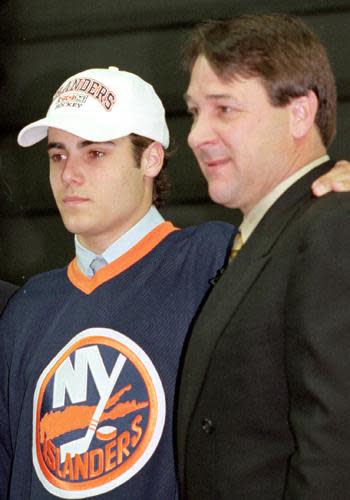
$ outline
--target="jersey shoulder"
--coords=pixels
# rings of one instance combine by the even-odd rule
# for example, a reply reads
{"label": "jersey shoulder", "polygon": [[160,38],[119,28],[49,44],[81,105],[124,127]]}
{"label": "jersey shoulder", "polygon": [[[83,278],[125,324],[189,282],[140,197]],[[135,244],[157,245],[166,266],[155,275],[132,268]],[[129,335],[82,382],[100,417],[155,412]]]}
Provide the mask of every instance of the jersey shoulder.
{"label": "jersey shoulder", "polygon": [[184,228],[177,232],[177,236],[179,239],[188,240],[196,244],[203,244],[205,247],[216,248],[229,245],[232,241],[238,229],[234,225],[220,221],[210,221],[201,224]]}
{"label": "jersey shoulder", "polygon": [[233,239],[237,231],[236,227],[230,224],[223,222],[211,221],[198,225],[185,228],[175,232],[170,235],[166,244],[163,248],[167,255],[175,252],[178,260],[185,267],[199,268],[203,272],[211,273],[225,265]]}
{"label": "jersey shoulder", "polygon": [[67,274],[67,268],[62,268],[49,271],[35,275],[29,279],[24,285],[17,289],[15,294],[10,299],[4,313],[8,311],[11,315],[14,309],[19,310],[30,307],[37,301],[41,301],[43,304],[47,303],[51,300],[55,300],[55,296],[61,294],[64,287],[68,285]]}

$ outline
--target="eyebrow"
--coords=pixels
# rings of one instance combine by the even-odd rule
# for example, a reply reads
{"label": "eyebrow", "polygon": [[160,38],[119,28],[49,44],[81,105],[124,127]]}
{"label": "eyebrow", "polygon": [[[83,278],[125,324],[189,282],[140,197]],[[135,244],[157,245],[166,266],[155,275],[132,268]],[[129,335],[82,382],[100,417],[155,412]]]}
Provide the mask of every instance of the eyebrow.
{"label": "eyebrow", "polygon": [[[235,101],[237,101],[237,99],[233,96],[229,94],[210,94],[206,96],[206,99],[216,101],[214,100],[225,99],[231,99]],[[185,93],[183,96],[184,99],[187,103],[194,100],[191,96]]]}
{"label": "eyebrow", "polygon": [[[81,148],[87,147],[94,144],[99,145],[97,144],[104,145],[115,145],[115,142],[111,141],[92,141],[84,140],[79,143],[78,147]],[[51,149],[65,149],[65,145],[63,143],[57,142],[52,142],[48,143],[48,151]]]}

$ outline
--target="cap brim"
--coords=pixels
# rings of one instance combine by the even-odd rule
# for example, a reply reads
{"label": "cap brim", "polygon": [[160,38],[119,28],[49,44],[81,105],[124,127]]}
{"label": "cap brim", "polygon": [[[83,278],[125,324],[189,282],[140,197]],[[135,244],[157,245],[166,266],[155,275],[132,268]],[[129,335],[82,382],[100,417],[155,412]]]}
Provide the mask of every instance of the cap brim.
{"label": "cap brim", "polygon": [[[47,136],[50,127],[59,129],[81,137],[86,140],[99,142],[111,140],[128,135],[130,132],[126,125],[122,125],[118,127],[118,131],[114,128],[112,137],[110,127],[105,127],[105,122],[96,127],[96,121],[85,116],[83,120],[82,117],[75,117],[69,116],[67,120],[62,119],[62,117],[46,117],[30,124],[23,128],[18,135],[17,141],[20,146],[27,147],[31,146],[39,142]],[[93,132],[91,129],[91,123],[94,123]]]}
{"label": "cap brim", "polygon": [[[113,122],[113,125],[105,119],[101,123],[97,123],[95,116],[90,117],[85,115],[85,117],[68,115],[64,120],[63,116],[47,117],[34,122],[26,126],[19,132],[17,140],[19,145],[25,147],[31,146],[39,142],[47,136],[50,127],[59,129],[70,133],[89,141],[98,142],[108,141],[120,138],[128,135],[133,132],[148,137],[161,143],[167,149],[169,142],[169,137],[167,127],[162,137],[158,137],[160,133],[157,133],[158,125],[150,135],[150,130],[144,131],[142,127],[140,128],[133,126],[126,120],[118,122],[118,128]],[[114,120],[116,118],[110,117]]]}
{"label": "cap brim", "polygon": [[[90,120],[88,116],[83,117],[79,116],[73,117],[69,115],[65,121],[62,117],[46,117],[30,124],[23,128],[18,135],[17,141],[20,146],[27,147],[31,146],[39,142],[47,136],[48,132],[48,128],[56,128],[75,135],[89,141],[98,142],[113,140],[130,134],[130,126],[125,122],[118,125],[118,129],[114,127],[107,126],[107,119],[98,125],[94,116]],[[93,127],[90,126],[93,122]]]}
{"label": "cap brim", "polygon": [[47,136],[47,132],[48,128],[47,119],[45,118],[40,120],[39,120],[28,125],[21,130],[18,135],[17,140],[19,145],[24,147],[28,147],[33,145],[39,142]]}

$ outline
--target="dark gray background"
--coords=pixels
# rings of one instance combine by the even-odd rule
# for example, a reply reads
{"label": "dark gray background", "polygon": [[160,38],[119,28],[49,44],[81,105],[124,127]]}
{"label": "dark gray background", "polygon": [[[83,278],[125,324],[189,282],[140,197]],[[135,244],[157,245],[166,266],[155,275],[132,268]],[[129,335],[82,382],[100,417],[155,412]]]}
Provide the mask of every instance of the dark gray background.
{"label": "dark gray background", "polygon": [[288,12],[300,15],[319,35],[327,47],[337,80],[339,96],[338,119],[338,133],[331,151],[336,158],[350,158],[350,67],[349,63],[350,31],[350,2],[319,0],[231,0],[107,0],[103,1],[41,0],[14,0],[0,2],[1,34],[0,101],[1,116],[0,153],[0,244],[1,278],[21,284],[33,274],[66,264],[73,255],[72,236],[65,231],[57,213],[49,187],[46,142],[26,150],[16,145],[16,136],[21,127],[43,116],[57,87],[70,75],[91,67],[105,67],[112,65],[137,73],[155,86],[167,109],[168,122],[178,150],[168,166],[173,185],[171,199],[163,213],[181,227],[211,219],[239,220],[239,214],[213,205],[208,199],[205,185],[185,144],[189,123],[182,97],[186,88],[187,78],[181,67],[181,48],[184,37],[197,21],[210,18],[225,18],[244,13]]}

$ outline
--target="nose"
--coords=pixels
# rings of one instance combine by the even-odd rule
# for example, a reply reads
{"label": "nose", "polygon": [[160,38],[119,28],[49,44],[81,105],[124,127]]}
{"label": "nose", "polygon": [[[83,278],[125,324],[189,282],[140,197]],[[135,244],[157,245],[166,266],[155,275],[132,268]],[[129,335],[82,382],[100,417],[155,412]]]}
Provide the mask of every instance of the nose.
{"label": "nose", "polygon": [[214,131],[209,117],[203,114],[199,114],[196,118],[192,125],[190,132],[188,136],[188,144],[192,150],[200,149],[202,147],[206,145],[215,143],[216,139],[216,135]]}
{"label": "nose", "polygon": [[61,173],[62,182],[66,185],[74,184],[78,184],[78,185],[82,183],[84,178],[82,166],[78,159],[73,155],[69,155],[66,160]]}

